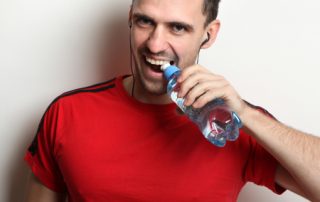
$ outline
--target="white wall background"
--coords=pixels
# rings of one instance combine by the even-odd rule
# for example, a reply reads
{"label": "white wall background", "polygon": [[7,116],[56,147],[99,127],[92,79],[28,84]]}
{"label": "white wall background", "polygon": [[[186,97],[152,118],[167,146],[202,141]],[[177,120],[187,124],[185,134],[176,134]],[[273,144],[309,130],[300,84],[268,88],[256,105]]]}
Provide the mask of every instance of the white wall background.
{"label": "white wall background", "polygon": [[[28,169],[22,159],[26,149],[32,140],[41,116],[48,105],[56,96],[65,91],[99,82],[128,71],[128,43],[126,18],[131,0],[120,1],[116,0],[58,0],[54,1],[44,0],[0,0],[0,84],[1,88],[0,99],[0,201],[21,201],[25,191]],[[295,0],[228,0],[221,2],[220,17],[222,24],[220,35],[214,47],[200,54],[200,63],[227,77],[243,97],[251,102],[265,107],[283,122],[308,132],[320,135],[319,113],[320,93],[318,89],[320,85],[319,73],[320,33],[320,3],[316,0],[299,1]],[[280,196],[274,195],[267,189],[248,184],[242,192],[239,199],[240,202],[262,202],[279,201],[301,202],[307,200],[288,192]]]}

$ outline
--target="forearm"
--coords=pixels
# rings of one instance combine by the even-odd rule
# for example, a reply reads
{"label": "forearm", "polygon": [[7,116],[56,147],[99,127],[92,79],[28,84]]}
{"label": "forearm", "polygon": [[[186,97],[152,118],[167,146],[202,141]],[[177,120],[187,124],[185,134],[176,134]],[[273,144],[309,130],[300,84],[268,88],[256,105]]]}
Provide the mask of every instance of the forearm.
{"label": "forearm", "polygon": [[291,175],[308,198],[315,201],[320,201],[320,138],[297,131],[277,121],[250,107],[247,107],[241,115],[241,119],[245,127],[252,131],[252,135],[264,148],[270,152]]}
{"label": "forearm", "polygon": [[66,200],[66,195],[61,193],[57,193],[50,190],[46,187],[32,174],[31,175],[29,181],[26,197],[25,198],[25,202],[65,202]]}
{"label": "forearm", "polygon": [[231,109],[239,115],[245,127],[252,131],[252,136],[279,161],[282,166],[291,175],[290,179],[284,182],[276,178],[277,182],[282,182],[282,185],[289,185],[285,187],[299,193],[301,192],[310,199],[316,201],[320,201],[320,142],[319,138],[309,135],[303,133],[290,128],[280,123],[252,108],[247,105],[236,91],[224,77],[212,73],[200,65],[194,65],[183,69],[178,79],[180,86],[178,96],[186,99],[184,103],[187,107],[191,105],[195,108],[200,108],[212,100],[219,98],[223,98]]}

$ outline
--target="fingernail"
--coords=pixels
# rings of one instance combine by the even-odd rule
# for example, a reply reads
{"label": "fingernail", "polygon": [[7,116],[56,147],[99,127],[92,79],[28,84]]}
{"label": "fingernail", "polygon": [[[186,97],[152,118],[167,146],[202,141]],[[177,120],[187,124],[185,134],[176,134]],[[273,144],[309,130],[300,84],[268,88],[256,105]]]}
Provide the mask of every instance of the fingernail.
{"label": "fingernail", "polygon": [[198,108],[198,103],[194,103],[193,106],[193,108]]}
{"label": "fingernail", "polygon": [[186,100],[185,99],[184,104],[185,106],[189,106],[190,105],[188,101]]}
{"label": "fingernail", "polygon": [[182,96],[184,95],[180,92],[178,92],[177,96],[180,98],[184,97]]}

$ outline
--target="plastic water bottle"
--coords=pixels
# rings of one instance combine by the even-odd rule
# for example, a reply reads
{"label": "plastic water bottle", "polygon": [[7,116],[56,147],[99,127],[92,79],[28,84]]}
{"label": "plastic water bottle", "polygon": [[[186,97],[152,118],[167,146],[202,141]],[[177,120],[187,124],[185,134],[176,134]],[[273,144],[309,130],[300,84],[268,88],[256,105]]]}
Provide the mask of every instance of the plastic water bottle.
{"label": "plastic water bottle", "polygon": [[173,65],[165,64],[161,68],[164,72],[165,77],[168,81],[167,88],[167,92],[171,98],[179,107],[193,122],[197,124],[202,133],[206,139],[215,145],[219,147],[225,146],[227,140],[234,141],[238,138],[239,134],[239,129],[242,126],[241,121],[235,112],[232,112],[225,103],[223,99],[219,98],[213,100],[200,109],[196,109],[191,106],[186,107],[184,104],[184,98],[178,98],[177,95],[180,87],[177,82],[177,79],[181,72],[179,68]]}

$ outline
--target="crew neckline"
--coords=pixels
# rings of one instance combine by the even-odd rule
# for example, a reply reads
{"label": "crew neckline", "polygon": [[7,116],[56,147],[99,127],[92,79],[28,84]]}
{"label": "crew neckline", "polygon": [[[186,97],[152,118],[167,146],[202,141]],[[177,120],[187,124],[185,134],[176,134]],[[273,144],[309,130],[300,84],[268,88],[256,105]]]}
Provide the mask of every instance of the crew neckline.
{"label": "crew neckline", "polygon": [[190,123],[190,121],[188,117],[184,115],[178,114],[177,110],[177,106],[174,102],[166,104],[153,104],[140,102],[140,101],[130,96],[126,90],[125,89],[123,83],[124,78],[125,78],[131,75],[126,75],[122,76],[116,77],[115,84],[121,97],[127,104],[132,106],[133,107],[145,112],[154,112],[161,116],[163,119],[170,120],[170,124],[165,127],[171,128],[175,128],[180,127],[186,124],[186,123]]}

